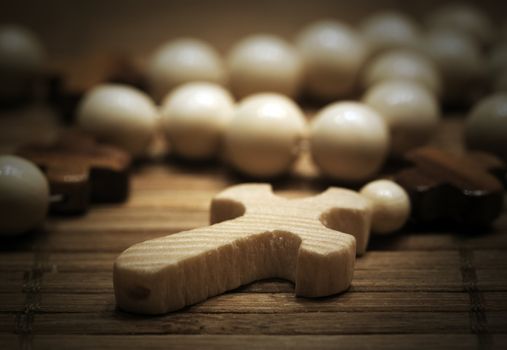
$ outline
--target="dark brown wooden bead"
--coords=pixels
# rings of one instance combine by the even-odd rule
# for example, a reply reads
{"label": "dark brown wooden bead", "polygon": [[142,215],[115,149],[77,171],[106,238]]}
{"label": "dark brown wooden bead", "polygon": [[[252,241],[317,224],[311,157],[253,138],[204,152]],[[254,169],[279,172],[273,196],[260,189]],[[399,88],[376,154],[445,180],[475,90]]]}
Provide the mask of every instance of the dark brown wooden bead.
{"label": "dark brown wooden bead", "polygon": [[481,153],[471,153],[464,156],[459,156],[431,147],[423,147],[407,153],[405,158],[414,166],[403,170],[395,175],[395,179],[410,195],[412,207],[412,218],[416,221],[422,223],[433,223],[437,221],[450,221],[455,224],[466,227],[487,226],[499,216],[502,210],[504,188],[499,179],[505,180],[506,166],[501,160],[489,154]]}
{"label": "dark brown wooden bead", "polygon": [[128,171],[131,160],[127,153],[115,147],[96,143],[94,139],[84,134],[75,131],[63,134],[59,140],[51,145],[27,145],[20,148],[17,154],[32,161],[42,169],[48,178],[51,195],[56,199],[51,205],[51,212],[62,214],[73,214],[85,212],[88,208],[91,202],[121,202],[127,199],[129,192],[129,176]]}

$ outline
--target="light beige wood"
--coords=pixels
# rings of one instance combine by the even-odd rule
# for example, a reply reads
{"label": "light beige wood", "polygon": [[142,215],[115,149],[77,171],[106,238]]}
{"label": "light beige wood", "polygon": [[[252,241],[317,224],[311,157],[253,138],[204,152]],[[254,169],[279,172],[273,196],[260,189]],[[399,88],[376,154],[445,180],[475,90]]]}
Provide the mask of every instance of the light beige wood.
{"label": "light beige wood", "polygon": [[138,313],[159,314],[179,309],[259,279],[278,277],[294,281],[296,294],[300,296],[313,297],[332,295],[346,290],[351,284],[356,253],[364,253],[369,237],[371,210],[368,201],[356,192],[344,189],[331,188],[317,196],[303,199],[286,199],[274,195],[269,184],[243,184],[226,189],[214,198],[211,205],[211,226],[182,232],[134,245],[119,256],[114,265],[114,287],[117,304],[124,310]]}

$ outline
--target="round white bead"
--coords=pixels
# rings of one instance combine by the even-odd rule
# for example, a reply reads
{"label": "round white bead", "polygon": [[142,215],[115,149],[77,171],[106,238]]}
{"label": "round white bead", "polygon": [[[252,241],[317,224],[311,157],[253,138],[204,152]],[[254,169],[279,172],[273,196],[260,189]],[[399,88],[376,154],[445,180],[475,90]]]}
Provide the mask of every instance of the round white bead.
{"label": "round white bead", "polygon": [[101,140],[121,147],[135,156],[140,156],[144,154],[155,132],[158,121],[158,111],[152,100],[147,95],[136,89],[125,85],[115,84],[101,84],[87,92],[80,103],[77,114],[77,121],[80,128],[92,134]]}
{"label": "round white bead", "polygon": [[0,71],[8,71],[19,73],[39,73],[43,67],[46,55],[44,48],[38,38],[31,32],[25,28],[14,26],[5,26],[0,28]]}
{"label": "round white bead", "polygon": [[229,82],[233,93],[238,97],[244,97],[253,93],[266,92],[271,92],[278,93],[293,97],[298,93],[301,86],[303,69],[302,62],[298,52],[287,42],[281,38],[271,35],[254,35],[244,39],[234,46],[229,54],[228,59]]}
{"label": "round white bead", "polygon": [[253,95],[242,100],[237,107],[232,120],[225,134],[225,150],[228,161],[239,171],[249,176],[265,178],[281,175],[288,171],[299,154],[301,141],[304,135],[306,122],[303,114],[299,107],[290,99],[282,95],[269,93]]}
{"label": "round white bead", "polygon": [[506,92],[507,92],[507,66],[505,69],[498,73],[498,74],[494,80],[493,87],[494,91],[501,92],[501,91]]}
{"label": "round white bead", "polygon": [[374,175],[383,164],[388,150],[389,142],[389,133],[386,123],[378,113],[364,104],[353,102],[338,102],[327,106],[317,114],[310,127],[310,147],[313,160],[324,174],[336,179],[348,181],[361,181]]}
{"label": "round white bead", "polygon": [[322,99],[332,99],[348,95],[354,92],[356,87],[359,73],[367,58],[367,47],[361,35],[346,25],[336,21],[319,21],[305,28],[298,36],[297,45],[305,64],[305,87],[310,94]]}
{"label": "round white bead", "polygon": [[507,92],[502,92],[487,97],[480,101],[472,110],[466,120],[465,127],[466,145],[472,149],[477,149],[493,153],[507,160]]}
{"label": "round white bead", "polygon": [[391,144],[390,149],[392,154],[396,156],[402,156],[406,151],[423,145],[428,142],[438,125],[439,119],[439,105],[437,100],[433,94],[425,87],[415,82],[399,80],[394,80],[390,81],[385,81],[371,87],[366,93],[363,99],[364,102],[379,113],[385,120],[390,129],[391,137]]}
{"label": "round white bead", "polygon": [[225,82],[226,78],[224,65],[222,59],[216,50],[208,44],[200,40],[189,38],[182,38],[167,43],[163,45],[154,53],[149,62],[147,70],[150,85],[153,94],[157,100],[161,99],[171,90],[175,87],[181,84],[194,81],[206,81],[221,84]]}
{"label": "round white bead", "polygon": [[360,194],[370,200],[372,211],[372,232],[378,234],[388,234],[397,231],[405,224],[409,217],[411,208],[409,197],[406,192],[402,187],[390,180],[377,180],[367,184],[360,190]]}
{"label": "round white bead", "polygon": [[483,89],[484,80],[486,76],[486,59],[478,46],[468,37],[458,31],[442,29],[430,32],[427,37],[425,49],[429,57],[433,59],[441,74],[444,85],[443,90],[446,99],[467,102]]}
{"label": "round white bead", "polygon": [[234,113],[234,102],[229,92],[219,85],[203,82],[195,82],[182,85],[174,90],[164,100],[161,111],[164,128],[173,152],[182,157],[192,159],[201,159],[217,156],[224,132]]}
{"label": "round white bead", "polygon": [[25,93],[29,86],[30,82],[42,72],[46,57],[46,53],[43,46],[36,36],[31,32],[24,28],[15,26],[4,26],[0,28],[0,97],[7,99],[16,98],[21,94]]}
{"label": "round white bead", "polygon": [[374,14],[365,20],[361,25],[361,31],[370,47],[371,53],[377,53],[386,50],[400,48],[420,48],[421,42],[421,30],[418,24],[410,17],[402,13],[394,11],[385,11]]}
{"label": "round white bead", "polygon": [[396,79],[404,79],[418,82],[424,85],[436,95],[440,95],[442,88],[442,84],[439,72],[432,61],[422,54],[415,51],[404,49],[398,49],[385,52],[377,57],[367,65],[363,78],[363,86],[369,87],[382,81]]}
{"label": "round white bead", "polygon": [[22,158],[15,156],[5,155],[7,156],[0,156],[0,236],[11,236],[23,233],[40,225],[45,218],[48,210],[49,200],[49,186],[46,178],[40,170],[32,163]]}
{"label": "round white bead", "polygon": [[497,77],[497,75],[502,73],[503,71],[507,70],[507,40],[501,43],[493,48],[489,54],[488,61],[488,68],[490,76],[493,80]]}

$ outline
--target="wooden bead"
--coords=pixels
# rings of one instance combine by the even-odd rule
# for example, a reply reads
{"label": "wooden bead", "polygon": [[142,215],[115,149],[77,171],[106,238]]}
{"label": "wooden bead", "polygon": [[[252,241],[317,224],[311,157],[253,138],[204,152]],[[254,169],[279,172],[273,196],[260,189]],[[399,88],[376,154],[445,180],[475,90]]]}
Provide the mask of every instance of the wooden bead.
{"label": "wooden bead", "polygon": [[375,58],[367,66],[363,78],[363,86],[368,88],[380,82],[387,80],[400,79],[414,81],[424,85],[436,95],[440,95],[442,91],[442,84],[440,74],[433,62],[424,55],[416,51],[404,49],[398,49],[389,51],[379,55]]}
{"label": "wooden bead", "polygon": [[353,102],[338,102],[327,106],[317,114],[310,126],[310,147],[313,160],[324,174],[338,180],[353,181],[362,181],[372,176],[379,170],[385,159],[389,144],[389,133],[386,123],[378,113],[364,104]]}
{"label": "wooden bead", "polygon": [[429,225],[442,224],[452,224],[457,228],[469,230],[475,233],[482,232],[477,228],[488,226],[503,213],[504,191],[502,184],[506,179],[506,166],[502,161],[490,154],[475,152],[473,154],[457,155],[432,147],[423,147],[411,151],[406,154],[406,160],[412,163],[411,167],[403,169],[394,175],[395,181],[403,187],[409,195],[411,200],[411,215],[413,220],[418,223]]}
{"label": "wooden bead", "polygon": [[407,151],[427,143],[433,134],[438,124],[440,115],[438,102],[434,95],[423,86],[415,82],[398,80],[384,81],[370,88],[366,93],[363,99],[364,102],[379,113],[385,120],[390,129],[391,137],[391,144],[390,146],[391,154],[395,156],[400,156]]}
{"label": "wooden bead", "polygon": [[299,154],[301,141],[305,132],[306,121],[300,108],[290,99],[282,95],[266,93],[253,95],[242,100],[236,108],[233,119],[226,131],[224,140],[226,156],[231,165],[241,172],[249,176],[265,178],[278,176],[287,172]]}
{"label": "wooden bead", "polygon": [[371,53],[374,54],[387,50],[401,48],[419,48],[421,43],[421,29],[414,19],[403,13],[394,11],[385,11],[374,14],[361,23],[361,31],[365,38],[369,46]]}
{"label": "wooden bead", "polygon": [[49,203],[49,188],[47,180],[40,170],[32,163],[22,158],[15,156],[6,155],[0,157],[0,236],[10,236],[20,234],[32,229],[40,225],[46,216]]}
{"label": "wooden bead", "polygon": [[92,134],[100,140],[110,143],[122,148],[135,156],[143,155],[156,130],[158,119],[158,112],[154,103],[147,95],[136,89],[126,85],[114,84],[101,84],[87,92],[80,103],[77,114],[77,122],[81,129]]}
{"label": "wooden bead", "polygon": [[278,93],[293,97],[298,93],[302,82],[303,67],[299,53],[292,45],[281,38],[273,35],[254,35],[244,39],[234,46],[229,54],[228,59],[229,82],[233,93],[238,97],[244,97],[253,93],[268,92]]}
{"label": "wooden bead", "polygon": [[171,146],[171,151],[182,157],[192,159],[200,159],[212,157],[217,155],[221,144],[224,132],[234,113],[234,102],[230,94],[219,85],[201,82],[183,84],[174,90],[164,101],[161,110],[165,131]]}
{"label": "wooden bead", "polygon": [[157,101],[161,99],[172,89],[181,84],[194,81],[204,81],[222,84],[225,82],[226,78],[224,65],[222,59],[216,50],[204,41],[191,38],[182,38],[177,40],[169,41],[158,48],[149,61],[147,71],[150,88],[154,96]]}
{"label": "wooden bead", "polygon": [[356,87],[359,72],[367,58],[367,47],[361,35],[343,23],[336,21],[321,21],[312,24],[302,30],[297,39],[297,44],[305,63],[305,87],[309,93],[318,98],[329,100],[351,94]]}
{"label": "wooden bead", "polygon": [[472,110],[466,120],[465,127],[466,144],[471,149],[477,149],[493,153],[507,161],[507,92],[501,92],[485,98],[477,104]]}
{"label": "wooden bead", "polygon": [[31,161],[42,169],[49,183],[51,196],[60,200],[51,201],[50,212],[60,214],[81,214],[87,211],[92,203],[117,203],[127,201],[129,193],[129,168],[131,160],[127,152],[113,146],[98,144],[91,136],[75,131],[62,132],[56,141],[46,144],[35,143],[24,145],[17,150],[16,154]]}
{"label": "wooden bead", "polygon": [[427,17],[426,23],[429,28],[440,28],[456,30],[468,36],[482,46],[487,46],[492,42],[495,36],[495,33],[491,19],[484,13],[480,9],[469,4],[459,3],[443,5]]}
{"label": "wooden bead", "polygon": [[402,187],[390,180],[377,180],[367,184],[360,190],[360,194],[370,200],[372,211],[372,232],[378,234],[388,234],[399,230],[406,222],[410,215],[410,200],[408,195]]}

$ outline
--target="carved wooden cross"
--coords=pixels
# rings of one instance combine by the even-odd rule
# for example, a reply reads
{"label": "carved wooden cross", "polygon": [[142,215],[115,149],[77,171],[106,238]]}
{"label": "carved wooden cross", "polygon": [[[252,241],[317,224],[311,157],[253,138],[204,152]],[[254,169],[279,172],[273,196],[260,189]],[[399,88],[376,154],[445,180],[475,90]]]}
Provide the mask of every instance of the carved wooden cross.
{"label": "carved wooden cross", "polygon": [[276,277],[294,281],[296,296],[317,297],[330,295],[346,290],[351,282],[356,254],[364,253],[369,237],[371,214],[368,201],[356,192],[344,189],[332,188],[316,196],[302,199],[287,199],[275,196],[269,184],[245,184],[228,188],[214,198],[211,205],[211,226],[178,233],[137,244],[129,248],[118,257],[114,266],[114,286],[117,303],[121,309],[132,312],[148,314],[160,314],[176,310],[257,280]]}

